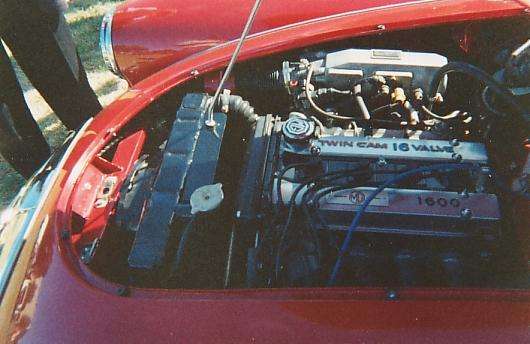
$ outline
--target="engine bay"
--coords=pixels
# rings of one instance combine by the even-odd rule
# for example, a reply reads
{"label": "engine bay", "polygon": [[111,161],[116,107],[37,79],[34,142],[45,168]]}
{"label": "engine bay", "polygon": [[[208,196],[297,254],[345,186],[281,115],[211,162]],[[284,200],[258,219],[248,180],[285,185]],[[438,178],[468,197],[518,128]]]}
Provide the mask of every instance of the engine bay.
{"label": "engine bay", "polygon": [[[151,130],[157,134],[150,152],[143,152],[119,189],[119,199],[104,233],[80,246],[81,258],[91,269],[113,281],[139,287],[166,288],[266,288],[342,286],[527,288],[530,281],[514,213],[516,202],[527,191],[512,186],[526,183],[524,143],[527,139],[530,41],[519,41],[505,49],[511,53],[495,78],[469,62],[458,62],[438,52],[375,48],[308,49],[257,65],[248,64],[236,71],[234,90],[224,90],[216,102],[211,94],[195,90],[184,92],[176,113]],[[100,155],[111,154],[116,148],[111,147]]]}

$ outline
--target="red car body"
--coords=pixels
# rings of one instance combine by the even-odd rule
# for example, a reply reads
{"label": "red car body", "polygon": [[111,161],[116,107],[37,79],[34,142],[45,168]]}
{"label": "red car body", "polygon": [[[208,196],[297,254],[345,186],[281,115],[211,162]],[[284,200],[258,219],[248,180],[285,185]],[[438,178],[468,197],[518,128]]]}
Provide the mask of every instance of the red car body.
{"label": "red car body", "polygon": [[[188,1],[176,0],[157,2],[155,6],[151,0],[133,0],[117,8],[112,23],[112,39],[115,59],[121,73],[132,85],[177,61],[196,53],[216,46],[239,36],[252,5],[249,1],[239,0],[203,2],[191,5]],[[395,6],[402,6],[408,3],[425,3],[422,8],[435,11],[437,6],[429,1],[390,0],[355,1],[340,0],[336,1],[321,1],[302,0],[298,1],[265,1],[261,7],[251,30],[251,34],[315,19],[352,12],[360,14],[367,11],[371,12],[375,9],[384,13],[392,13]],[[377,25],[387,23],[384,17],[371,16],[372,31],[376,30]],[[496,8],[492,2],[484,2],[480,9],[486,12]],[[467,12],[466,4],[459,4],[457,11]],[[485,18],[483,14],[478,14],[465,20]],[[413,27],[426,24],[410,22]],[[525,2],[519,2],[523,7]]]}
{"label": "red car body", "polygon": [[[139,0],[119,6],[114,19],[115,56],[121,71],[134,86],[100,113],[79,135],[67,153],[44,201],[39,204],[32,223],[33,228],[2,302],[2,339],[31,343],[186,342],[376,342],[380,343],[421,342],[487,342],[510,343],[530,341],[530,293],[525,291],[470,289],[404,289],[391,298],[387,290],[374,288],[281,289],[259,290],[166,290],[128,289],[101,279],[80,261],[75,249],[77,243],[89,240],[90,230],[95,233],[105,225],[118,195],[112,195],[109,204],[97,213],[88,213],[91,228],[82,234],[71,233],[73,208],[90,207],[93,195],[79,191],[82,185],[101,183],[105,175],[117,175],[121,184],[143,140],[141,131],[124,143],[110,166],[94,157],[117,132],[149,104],[172,88],[201,75],[219,70],[226,65],[235,46],[234,42],[222,43],[238,36],[251,3],[247,1],[210,1],[188,4],[178,0],[158,2]],[[529,4],[514,0],[501,1],[457,0],[423,1],[383,0],[379,1],[302,1],[294,2],[266,1],[254,27],[254,34],[246,41],[239,60],[246,60],[313,44],[380,32],[435,25],[523,15],[528,14]]]}
{"label": "red car body", "polygon": [[[126,6],[118,6],[112,23],[113,29],[112,38],[115,58],[121,73],[132,85],[178,60],[236,38],[240,34],[252,3],[248,1],[235,0],[227,1],[212,1],[191,5],[186,1],[171,0],[158,3],[155,7],[150,0],[128,1]],[[403,0],[345,1],[312,1],[304,0],[293,2],[267,1],[260,7],[260,11],[252,28],[251,34],[317,18],[355,11],[362,11],[379,7],[390,7],[408,2]],[[207,20],[197,20],[200,18],[207,18]]]}

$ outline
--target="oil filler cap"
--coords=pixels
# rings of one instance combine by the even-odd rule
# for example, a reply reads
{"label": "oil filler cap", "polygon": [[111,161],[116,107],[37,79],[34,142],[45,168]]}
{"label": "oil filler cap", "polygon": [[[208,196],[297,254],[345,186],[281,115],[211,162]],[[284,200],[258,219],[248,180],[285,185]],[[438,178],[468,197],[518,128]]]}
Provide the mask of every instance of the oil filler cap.
{"label": "oil filler cap", "polygon": [[315,131],[315,123],[299,115],[295,115],[290,117],[284,124],[282,130],[284,136],[287,140],[292,141],[303,141],[307,140],[311,138]]}

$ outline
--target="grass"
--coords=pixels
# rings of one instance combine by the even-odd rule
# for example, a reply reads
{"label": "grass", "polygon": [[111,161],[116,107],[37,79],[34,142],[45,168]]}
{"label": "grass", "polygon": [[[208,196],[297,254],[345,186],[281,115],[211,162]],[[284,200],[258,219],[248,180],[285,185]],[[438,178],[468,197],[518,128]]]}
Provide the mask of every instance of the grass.
{"label": "grass", "polygon": [[[65,15],[82,61],[87,72],[90,83],[103,105],[106,105],[126,90],[126,82],[118,78],[107,70],[102,59],[98,43],[99,37],[99,28],[102,17],[105,13],[122,1],[88,0],[71,0],[69,7]],[[25,98],[32,112],[51,147],[55,148],[62,143],[67,134],[65,128],[57,118],[41,96],[33,87],[16,62],[12,60],[16,72],[24,92]],[[0,159],[0,210],[8,204],[25,181],[6,163]]]}

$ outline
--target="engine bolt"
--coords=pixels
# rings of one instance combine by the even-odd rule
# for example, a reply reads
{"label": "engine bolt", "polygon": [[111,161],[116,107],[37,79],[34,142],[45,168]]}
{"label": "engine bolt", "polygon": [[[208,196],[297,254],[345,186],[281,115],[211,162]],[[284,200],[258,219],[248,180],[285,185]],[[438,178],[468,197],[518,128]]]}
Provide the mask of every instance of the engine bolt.
{"label": "engine bolt", "polygon": [[321,148],[317,146],[313,145],[314,146],[311,146],[310,150],[311,154],[316,156],[320,155],[321,151]]}
{"label": "engine bolt", "polygon": [[216,125],[216,121],[213,119],[209,118],[205,121],[205,125],[210,128],[214,128]]}
{"label": "engine bolt", "polygon": [[389,290],[387,293],[387,298],[388,300],[393,301],[397,300],[398,296],[397,292],[394,290]]}
{"label": "engine bolt", "polygon": [[461,213],[461,217],[464,219],[470,219],[472,216],[472,211],[470,209],[466,208],[462,209]]}
{"label": "engine bolt", "polygon": [[386,166],[387,165],[387,161],[386,160],[384,157],[379,157],[377,161],[377,165],[380,167]]}
{"label": "engine bolt", "polygon": [[452,159],[457,162],[461,162],[462,161],[462,157],[461,155],[457,153],[453,153],[452,155]]}

